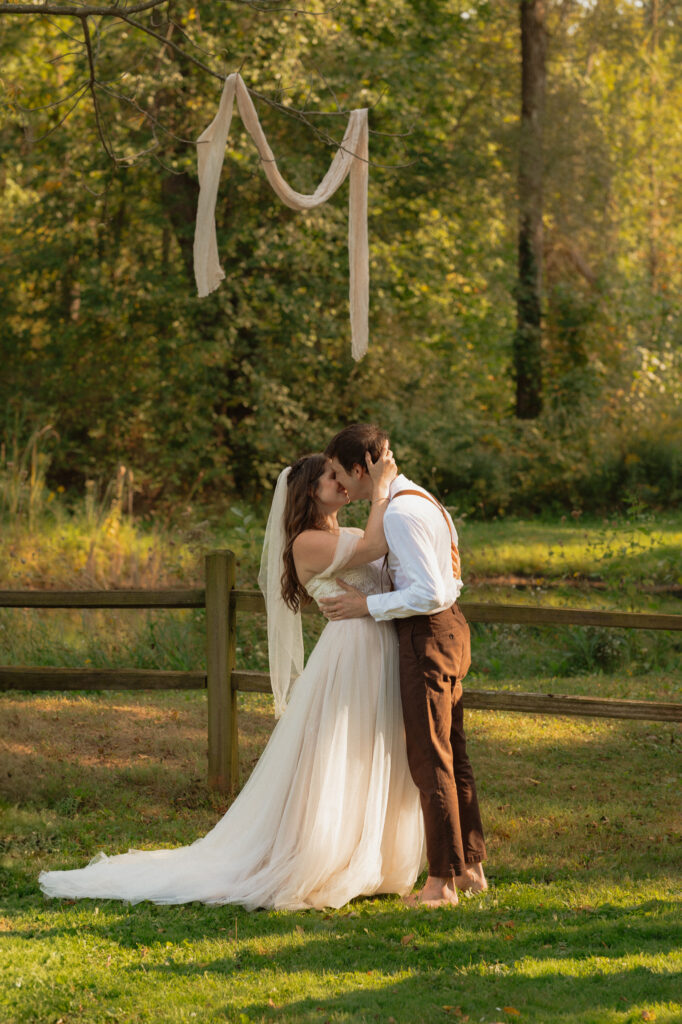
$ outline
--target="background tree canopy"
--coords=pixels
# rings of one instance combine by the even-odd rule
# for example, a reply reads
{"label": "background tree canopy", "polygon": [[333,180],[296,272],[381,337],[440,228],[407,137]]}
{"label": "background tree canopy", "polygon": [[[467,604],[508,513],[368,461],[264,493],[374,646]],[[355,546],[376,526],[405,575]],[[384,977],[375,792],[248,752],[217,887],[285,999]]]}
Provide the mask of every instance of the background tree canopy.
{"label": "background tree canopy", "polygon": [[[681,497],[682,207],[679,162],[682,140],[682,29],[678,2],[557,0],[545,3],[548,40],[544,149],[543,412],[534,420],[515,419],[512,345],[514,336],[520,88],[519,7],[480,0],[372,0],[310,9],[174,0],[174,40],[223,74],[241,68],[247,85],[285,106],[308,112],[308,120],[339,141],[351,106],[370,106],[371,352],[359,365],[349,359],[346,188],[328,205],[302,216],[283,207],[271,192],[238,117],[233,122],[217,211],[219,247],[227,279],[209,299],[197,300],[190,260],[197,193],[195,139],[214,115],[222,84],[177,51],[110,18],[87,19],[98,66],[97,96],[106,153],[87,93],[53,105],[88,82],[88,61],[75,18],[0,16],[3,100],[0,127],[0,396],[4,410],[4,466],[15,443],[51,423],[51,480],[80,491],[86,479],[109,480],[120,462],[134,469],[139,498],[151,504],[219,494],[257,496],[300,450],[318,449],[339,424],[373,418],[389,428],[402,466],[467,512],[486,514],[555,507],[596,508],[637,497],[657,506]],[[333,152],[308,124],[262,102],[258,113],[284,176],[301,192],[314,189]],[[164,39],[169,27],[154,10],[143,16]]]}

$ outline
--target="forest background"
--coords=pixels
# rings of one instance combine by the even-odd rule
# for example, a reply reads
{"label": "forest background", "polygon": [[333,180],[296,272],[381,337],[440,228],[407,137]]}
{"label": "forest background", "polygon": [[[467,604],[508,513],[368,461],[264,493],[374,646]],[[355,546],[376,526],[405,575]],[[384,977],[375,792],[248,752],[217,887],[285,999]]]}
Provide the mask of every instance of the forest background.
{"label": "forest background", "polygon": [[[145,0],[107,0],[108,14],[83,15],[83,0],[65,0],[74,16],[26,13],[24,1],[0,0],[0,587],[31,590],[200,587],[207,548],[233,549],[239,587],[255,585],[271,482],[299,451],[319,448],[342,423],[371,417],[388,427],[401,468],[447,500],[460,530],[467,600],[677,614],[682,583],[682,315],[678,298],[682,281],[682,0],[163,0],[125,21]],[[229,801],[206,788],[206,691],[4,693],[0,726],[0,930],[9,952],[0,965],[0,1016],[9,1022],[323,1020],[515,1020],[559,1024],[679,1022],[679,837],[674,813],[679,749],[673,724],[467,711],[467,729],[485,811],[492,891],[436,918],[388,896],[322,914],[248,913],[237,908],[47,905],[35,884],[40,869],[84,865],[98,852],[188,843],[210,829]],[[195,139],[216,114],[223,74],[241,69],[286,180],[307,193],[322,179],[353,106],[370,106],[370,349],[357,365],[350,359],[346,186],[319,210],[295,215],[274,197],[238,117],[233,122],[217,209],[219,252],[228,277],[209,298],[198,300],[191,263],[197,189]],[[654,701],[679,701],[680,632],[473,623],[472,688]],[[0,661],[6,666],[203,671],[207,622],[203,610],[32,609],[0,608]],[[542,191],[540,358],[529,363],[534,407],[518,417],[518,255],[524,186]],[[541,18],[547,47],[542,154],[523,181],[521,16],[530,9]],[[275,725],[269,695],[239,693],[241,780],[247,779]],[[237,628],[237,668],[263,672],[269,664],[264,616],[243,616]],[[311,648],[324,620],[306,615],[306,647]]]}
{"label": "forest background", "polygon": [[[354,420],[374,419],[389,429],[403,469],[433,488],[462,514],[490,517],[511,513],[599,511],[636,504],[669,509],[682,497],[682,313],[682,194],[678,156],[682,148],[682,28],[679,3],[668,0],[547,0],[544,6],[548,44],[544,134],[541,412],[529,419],[515,416],[513,350],[516,317],[521,61],[518,3],[477,0],[387,0],[319,5],[217,3],[173,0],[176,50],[111,19],[89,19],[99,75],[100,136],[88,88],[87,57],[76,19],[0,17],[2,116],[0,124],[0,473],[16,482],[19,470],[50,490],[82,495],[88,481],[101,491],[126,466],[135,509],[144,512],[233,499],[258,500],[282,466],[301,451],[319,449],[336,428]],[[217,209],[219,252],[228,277],[210,298],[197,299],[191,257],[197,191],[195,139],[216,113],[221,83],[189,60],[186,53],[226,73],[240,69],[248,86],[289,109],[308,112],[304,122],[263,101],[258,111],[283,175],[296,188],[310,193],[322,177],[351,107],[370,106],[370,351],[358,365],[350,360],[345,188],[328,204],[303,216],[286,209],[273,195],[238,117],[233,122]],[[5,503],[18,500],[18,489],[3,488]]]}

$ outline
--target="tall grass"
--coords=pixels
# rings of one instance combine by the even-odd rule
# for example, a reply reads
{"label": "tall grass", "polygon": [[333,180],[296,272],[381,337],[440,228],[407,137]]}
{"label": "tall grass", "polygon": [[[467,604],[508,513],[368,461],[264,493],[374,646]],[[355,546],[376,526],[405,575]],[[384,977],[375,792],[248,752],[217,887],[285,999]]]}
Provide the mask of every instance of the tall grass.
{"label": "tall grass", "polygon": [[25,443],[20,442],[17,431],[5,435],[5,439],[0,443],[0,519],[10,523],[25,519],[31,530],[50,499],[46,483],[46,474],[50,460],[49,455],[40,446],[48,439],[58,437],[51,423],[32,431]]}

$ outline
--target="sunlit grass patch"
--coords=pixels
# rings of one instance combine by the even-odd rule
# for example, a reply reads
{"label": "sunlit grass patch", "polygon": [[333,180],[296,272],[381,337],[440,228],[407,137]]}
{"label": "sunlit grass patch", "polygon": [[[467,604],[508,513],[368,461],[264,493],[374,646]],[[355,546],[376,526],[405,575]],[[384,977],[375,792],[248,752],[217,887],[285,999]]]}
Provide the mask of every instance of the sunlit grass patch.
{"label": "sunlit grass patch", "polygon": [[203,554],[209,549],[228,548],[236,554],[238,584],[255,583],[265,524],[264,515],[235,502],[203,519],[192,510],[165,523],[127,516],[115,500],[99,506],[87,497],[69,508],[62,500],[57,500],[30,523],[22,518],[5,519],[0,530],[0,588],[26,588],[103,589],[201,586],[203,581]]}
{"label": "sunlit grass patch", "polygon": [[[394,1020],[398,1024],[468,1018],[472,1021],[524,1020],[545,1024],[631,1024],[645,1011],[670,1024],[682,1014],[677,983],[680,968],[679,877],[675,854],[679,843],[674,816],[678,734],[674,726],[469,712],[468,731],[488,836],[490,893],[465,899],[455,911],[411,910],[397,898],[359,899],[340,911],[249,914],[237,907],[124,905],[109,901],[45,901],[35,882],[40,869],[80,865],[98,852],[186,844],[206,832],[224,812],[227,801],[206,791],[205,695],[191,693],[5,695],[0,771],[3,806],[0,942],[9,954],[0,961],[1,1020],[16,1024],[174,1021],[370,1022]],[[257,759],[274,725],[271,697],[239,695],[242,782]]]}
{"label": "sunlit grass patch", "polygon": [[680,968],[675,899],[659,885],[646,890],[635,884],[600,886],[588,884],[578,893],[557,884],[498,886],[486,896],[466,900],[454,911],[413,911],[394,898],[359,901],[339,912],[296,914],[270,913],[246,914],[238,908],[124,906],[96,900],[70,906],[26,901],[22,911],[10,910],[11,942],[18,955],[3,968],[5,1019],[12,1022],[71,1020],[81,1023],[113,1018],[122,1021],[315,1021],[372,1022],[378,1019],[405,1024],[453,1019],[488,1022],[516,1020],[554,1024],[678,1020],[681,1006],[677,986]]}
{"label": "sunlit grass patch", "polygon": [[497,577],[507,574],[517,574],[547,578],[575,576],[608,581],[617,591],[624,582],[646,581],[650,584],[682,584],[682,517],[678,514],[666,513],[661,515],[617,516],[601,519],[572,520],[565,516],[556,521],[505,519],[501,521],[466,521],[459,525],[460,544],[465,572],[472,577]]}
{"label": "sunlit grass patch", "polygon": [[[234,502],[201,518],[201,509],[191,510],[164,524],[128,517],[115,500],[98,505],[87,497],[70,508],[59,497],[30,524],[19,517],[4,523],[0,535],[0,587],[42,586],[93,587],[192,585],[201,579],[203,550],[225,546],[237,553],[239,585],[255,585],[266,512]],[[551,521],[510,517],[496,521],[458,520],[465,581],[514,574],[527,576],[602,579],[621,592],[623,581],[640,581],[661,585],[682,583],[682,515],[671,512],[653,514],[643,509],[600,519],[564,516]],[[350,524],[363,525],[368,512],[364,502],[342,513]]]}

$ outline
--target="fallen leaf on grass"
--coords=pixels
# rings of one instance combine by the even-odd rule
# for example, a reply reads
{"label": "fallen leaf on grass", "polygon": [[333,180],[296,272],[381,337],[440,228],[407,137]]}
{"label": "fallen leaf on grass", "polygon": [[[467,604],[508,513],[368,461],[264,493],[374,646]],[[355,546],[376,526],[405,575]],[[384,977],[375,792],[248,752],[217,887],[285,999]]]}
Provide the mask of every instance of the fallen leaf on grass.
{"label": "fallen leaf on grass", "polygon": [[401,939],[401,945],[406,946],[413,940],[415,936],[413,932],[405,935]]}
{"label": "fallen leaf on grass", "polygon": [[510,1006],[504,1006],[503,1009],[507,1014],[514,1015],[520,1015],[520,1011],[514,1007]]}
{"label": "fallen leaf on grass", "polygon": [[652,1011],[644,1010],[641,1014],[641,1018],[646,1021],[652,1021],[656,1019],[656,1015]]}

